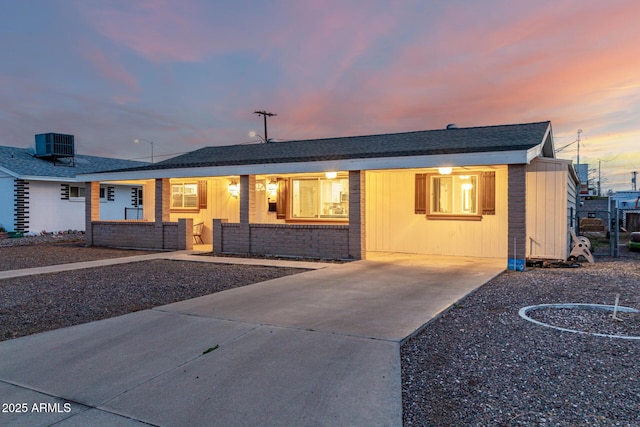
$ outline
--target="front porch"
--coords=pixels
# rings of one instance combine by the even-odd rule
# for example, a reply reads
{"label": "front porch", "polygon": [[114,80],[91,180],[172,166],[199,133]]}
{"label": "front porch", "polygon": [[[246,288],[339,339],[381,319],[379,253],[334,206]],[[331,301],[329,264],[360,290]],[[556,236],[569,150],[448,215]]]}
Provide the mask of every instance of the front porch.
{"label": "front porch", "polygon": [[100,219],[100,206],[96,196],[99,191],[99,182],[86,183],[86,228],[88,245],[165,250],[194,250],[193,224],[203,223],[202,244],[219,254],[268,255],[326,259],[365,259],[364,214],[364,171],[352,171],[326,175],[325,172],[281,175],[250,175],[215,177],[179,178],[175,179],[161,178],[139,182],[143,188],[143,220],[105,221]]}

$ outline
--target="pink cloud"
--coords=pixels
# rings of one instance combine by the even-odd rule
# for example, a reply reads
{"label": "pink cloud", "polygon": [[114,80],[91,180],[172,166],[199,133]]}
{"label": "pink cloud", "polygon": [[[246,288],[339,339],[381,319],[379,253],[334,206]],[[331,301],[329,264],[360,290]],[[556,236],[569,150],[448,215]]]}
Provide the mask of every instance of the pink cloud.
{"label": "pink cloud", "polygon": [[[112,57],[111,58],[107,58],[103,51],[96,48],[90,48],[83,53],[91,65],[96,71],[110,82],[118,86],[124,86],[128,91],[139,92],[140,89],[136,79],[118,60]],[[122,99],[122,94],[118,96]],[[132,98],[129,94],[128,98]]]}
{"label": "pink cloud", "polygon": [[201,25],[189,16],[198,17],[198,12],[192,3],[160,0],[142,0],[110,7],[107,3],[94,8],[85,7],[85,14],[98,31],[106,37],[129,48],[147,58],[155,62],[168,60],[185,61],[198,61],[208,50],[204,41],[209,39]]}

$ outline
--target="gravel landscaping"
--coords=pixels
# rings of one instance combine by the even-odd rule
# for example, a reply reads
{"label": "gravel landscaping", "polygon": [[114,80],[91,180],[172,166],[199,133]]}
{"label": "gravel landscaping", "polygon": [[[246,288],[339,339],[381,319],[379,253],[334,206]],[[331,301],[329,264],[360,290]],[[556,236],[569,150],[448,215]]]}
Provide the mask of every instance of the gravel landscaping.
{"label": "gravel landscaping", "polygon": [[108,259],[153,253],[153,251],[144,251],[98,247],[85,247],[84,233],[76,232],[61,234],[48,234],[18,238],[0,239],[0,271],[4,271],[46,266],[60,264]]}
{"label": "gravel landscaping", "polygon": [[[103,267],[0,280],[0,341],[45,331],[107,318],[238,287],[304,271],[303,269],[222,264],[164,260],[154,260]],[[140,254],[145,252],[67,245],[46,242],[37,244],[0,248],[0,270],[4,270]]]}
{"label": "gravel landscaping", "polygon": [[[613,305],[619,293],[621,306],[640,309],[640,262],[638,255],[621,250],[623,257],[616,259],[597,257],[595,265],[583,264],[581,268],[543,269],[504,273],[465,298],[402,346],[403,421],[406,426],[640,426],[640,341],[560,331],[526,321],[517,314],[521,308],[539,304],[576,303]],[[528,312],[532,318],[561,327],[591,332],[618,335],[640,335],[640,316],[632,314],[618,314],[622,322],[612,319],[611,313],[580,310],[545,309]]]}

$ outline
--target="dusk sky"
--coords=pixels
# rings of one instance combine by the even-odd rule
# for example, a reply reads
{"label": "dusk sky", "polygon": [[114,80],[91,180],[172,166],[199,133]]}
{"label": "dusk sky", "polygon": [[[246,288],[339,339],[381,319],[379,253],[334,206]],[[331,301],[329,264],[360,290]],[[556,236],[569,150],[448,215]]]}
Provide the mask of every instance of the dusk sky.
{"label": "dusk sky", "polygon": [[[451,122],[463,127],[551,120],[557,149],[574,141],[581,128],[580,161],[596,169],[601,159],[604,190],[631,190],[631,172],[640,168],[640,2],[633,0],[570,0],[386,1],[362,0],[285,1],[141,0],[103,1],[85,0],[0,0],[0,145],[26,147],[34,145],[34,134],[48,132],[74,134],[78,153],[149,161],[150,144],[133,144],[136,137],[154,141],[156,161],[206,146],[252,142],[249,132],[263,133],[262,118],[252,113],[259,109],[278,114],[269,120],[269,138],[289,140],[439,129]],[[573,144],[557,155],[576,161],[577,144]]]}

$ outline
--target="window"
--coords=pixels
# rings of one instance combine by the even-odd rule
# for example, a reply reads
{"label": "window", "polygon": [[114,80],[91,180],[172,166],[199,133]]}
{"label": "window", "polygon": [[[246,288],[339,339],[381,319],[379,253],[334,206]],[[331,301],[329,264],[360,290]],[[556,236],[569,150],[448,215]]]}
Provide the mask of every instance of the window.
{"label": "window", "polygon": [[171,200],[170,209],[183,209],[193,210],[206,209],[207,205],[207,180],[201,180],[201,181],[190,183],[171,183]]}
{"label": "window", "polygon": [[429,182],[430,190],[430,206],[429,213],[434,214],[457,215],[478,215],[478,175],[432,175]]}
{"label": "window", "polygon": [[296,220],[344,220],[348,218],[348,178],[343,178],[339,177],[334,179],[322,178],[303,178],[291,180],[291,214],[290,218]]}
{"label": "window", "polygon": [[415,174],[415,214],[426,214],[428,219],[456,219],[479,220],[485,215],[495,215],[496,210],[495,189],[495,171],[468,173],[463,173],[442,175],[434,174]]}
{"label": "window", "polygon": [[198,208],[198,187],[197,183],[186,183],[182,184],[171,184],[171,209],[191,208],[196,209]]}
{"label": "window", "polygon": [[85,197],[85,189],[84,187],[74,186],[70,186],[69,191],[69,196],[72,198],[78,198]]}
{"label": "window", "polygon": [[106,189],[103,187],[102,186],[99,190],[99,195],[100,199],[104,199],[106,196]]}

